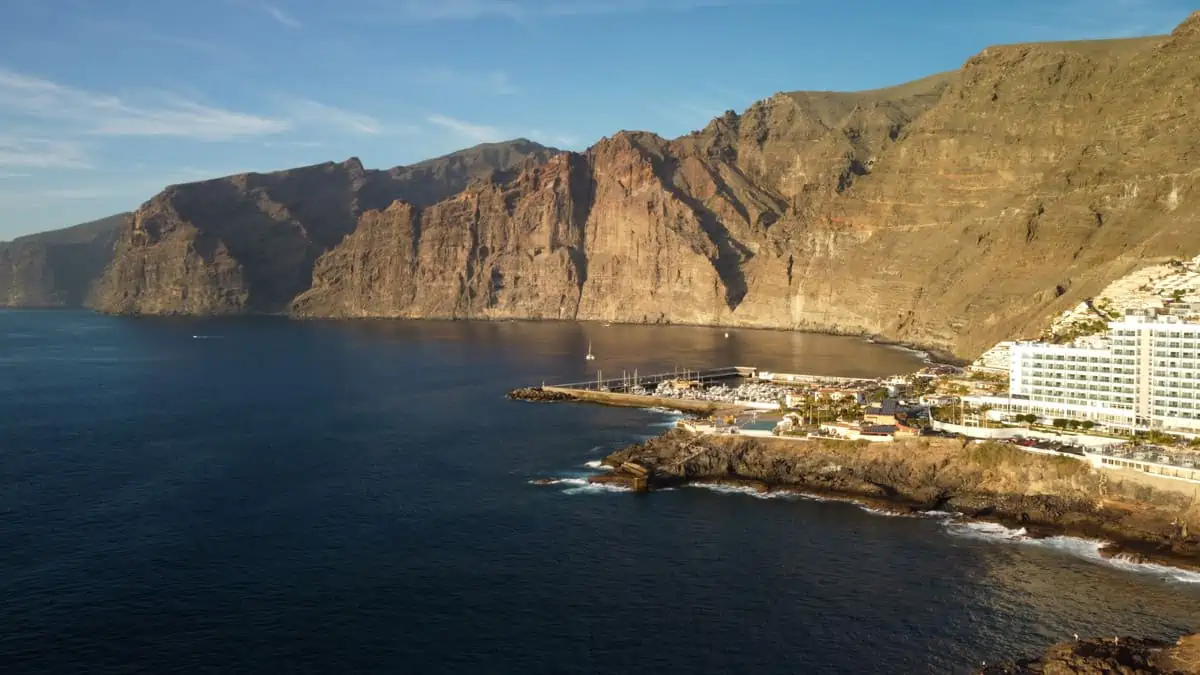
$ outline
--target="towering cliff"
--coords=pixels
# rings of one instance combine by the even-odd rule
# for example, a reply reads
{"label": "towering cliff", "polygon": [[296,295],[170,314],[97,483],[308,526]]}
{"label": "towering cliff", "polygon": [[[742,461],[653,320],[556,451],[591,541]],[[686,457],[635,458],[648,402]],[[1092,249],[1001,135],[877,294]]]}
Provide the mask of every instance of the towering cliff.
{"label": "towering cliff", "polygon": [[523,140],[497,144],[487,144],[411,166],[382,171],[365,170],[357,158],[266,174],[253,173],[169,187],[142,206],[119,236],[113,259],[93,299],[93,306],[107,312],[138,314],[198,314],[275,313],[287,311],[296,296],[309,288],[314,261],[356,228],[360,217],[400,199],[419,206],[429,206],[465,189],[472,181],[503,181],[513,177],[528,163],[542,162],[557,151]]}
{"label": "towering cliff", "polygon": [[18,238],[10,242],[0,242],[0,307],[82,307],[90,290],[101,276],[111,259],[115,240],[121,227],[126,224],[132,214],[124,213],[67,228]]}
{"label": "towering cliff", "polygon": [[366,172],[355,162],[172,187],[142,207],[121,240],[96,306],[105,311],[162,313],[291,312],[304,316],[523,317],[702,323],[873,333],[970,357],[999,339],[1037,330],[1055,315],[1141,265],[1200,253],[1200,148],[1200,17],[1198,12],[1167,36],[1126,40],[1014,45],[988,48],[955,71],[875,92],[777,94],[738,114],[729,111],[700,131],[675,140],[629,131],[602,140],[584,153],[513,152],[497,171],[477,171],[478,181],[436,180],[439,189],[412,190],[409,176]]}

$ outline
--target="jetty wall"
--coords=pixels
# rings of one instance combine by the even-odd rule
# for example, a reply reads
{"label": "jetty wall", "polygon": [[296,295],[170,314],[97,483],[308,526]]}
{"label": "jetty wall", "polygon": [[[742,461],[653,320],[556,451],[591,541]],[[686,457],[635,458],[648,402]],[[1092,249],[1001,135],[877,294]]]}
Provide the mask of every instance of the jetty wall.
{"label": "jetty wall", "polygon": [[543,386],[542,391],[562,394],[580,401],[585,401],[614,406],[647,408],[656,407],[665,408],[700,414],[712,414],[719,410],[732,408],[729,404],[707,401],[685,400],[680,399],[590,390],[551,386]]}

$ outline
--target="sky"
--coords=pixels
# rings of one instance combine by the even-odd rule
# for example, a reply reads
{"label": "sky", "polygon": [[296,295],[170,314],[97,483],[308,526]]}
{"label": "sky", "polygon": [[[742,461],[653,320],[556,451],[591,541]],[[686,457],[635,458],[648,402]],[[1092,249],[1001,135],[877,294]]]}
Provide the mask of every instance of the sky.
{"label": "sky", "polygon": [[945,0],[85,0],[0,0],[0,240],[132,210],[168,184],[358,157],[372,169],[408,164],[483,142],[524,137],[559,148],[580,150],[622,129],[649,130],[671,138],[699,128],[727,109],[740,110],[779,91],[866,89],[887,86],[957,67],[988,45],[1013,42],[1120,37],[1168,32],[1195,8],[1186,0],[1022,0],[955,2]]}

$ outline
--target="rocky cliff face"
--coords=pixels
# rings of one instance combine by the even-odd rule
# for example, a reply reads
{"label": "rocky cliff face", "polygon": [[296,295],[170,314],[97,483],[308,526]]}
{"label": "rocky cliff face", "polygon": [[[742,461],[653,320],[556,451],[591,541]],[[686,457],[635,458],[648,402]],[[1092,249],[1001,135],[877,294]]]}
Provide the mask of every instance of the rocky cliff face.
{"label": "rocky cliff face", "polygon": [[426,207],[465,189],[472,181],[501,181],[511,178],[528,162],[544,161],[555,151],[521,139],[510,143],[485,145],[412,166],[383,171],[366,170],[356,158],[267,174],[247,174],[169,187],[140,208],[117,242],[115,256],[94,296],[93,306],[103,311],[133,314],[203,314],[274,313],[288,311],[295,297],[310,287],[314,261],[356,229],[363,214],[387,208],[395,199]]}
{"label": "rocky cliff face", "polygon": [[121,227],[126,224],[132,214],[124,213],[68,228],[19,238],[11,242],[0,242],[0,307],[81,307],[112,257],[114,243]]}
{"label": "rocky cliff face", "polygon": [[105,311],[167,313],[291,311],[303,316],[522,317],[720,324],[870,333],[971,357],[1002,338],[1034,332],[1053,316],[1141,265],[1200,253],[1199,116],[1192,113],[1200,94],[1200,12],[1168,36],[1112,41],[1015,45],[988,48],[957,70],[893,88],[867,92],[776,94],[739,115],[729,111],[700,131],[673,141],[629,131],[602,140],[583,154],[515,151],[476,181],[432,180],[437,189],[411,189],[411,174],[365,172],[356,162],[173,187],[144,206],[121,241],[97,306]]}

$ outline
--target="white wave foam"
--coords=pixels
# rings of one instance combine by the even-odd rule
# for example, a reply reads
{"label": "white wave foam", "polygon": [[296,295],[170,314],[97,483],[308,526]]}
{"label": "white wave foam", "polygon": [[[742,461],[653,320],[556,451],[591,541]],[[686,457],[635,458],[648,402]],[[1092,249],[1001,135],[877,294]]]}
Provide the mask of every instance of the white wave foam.
{"label": "white wave foam", "polygon": [[547,479],[540,479],[530,480],[529,483],[535,485],[560,485],[564,484],[571,485],[583,485],[588,483],[587,478],[569,477],[559,477],[561,478]]}
{"label": "white wave foam", "polygon": [[910,518],[917,517],[918,514],[897,512],[885,509],[875,508],[868,505],[856,502],[853,502],[863,511],[873,515],[889,517],[893,517]]}
{"label": "white wave foam", "polygon": [[1140,563],[1118,555],[1114,557],[1104,559],[1104,562],[1122,570],[1140,573],[1154,574],[1164,579],[1181,583],[1200,584],[1200,572],[1186,570],[1153,563]]}
{"label": "white wave foam", "polygon": [[603,465],[600,460],[593,460],[585,463],[584,466],[589,469],[603,471],[612,471],[614,467]]}
{"label": "white wave foam", "polygon": [[1143,574],[1151,574],[1165,580],[1183,583],[1200,583],[1200,573],[1153,563],[1141,563],[1121,555],[1106,557],[1102,552],[1109,544],[1103,541],[1065,536],[1038,538],[1029,537],[1024,528],[1013,529],[992,523],[947,523],[946,528],[951,534],[988,541],[1031,545],[1058,551],[1095,563],[1106,565],[1125,571]]}
{"label": "white wave foam", "polygon": [[1024,528],[1012,529],[999,524],[987,522],[948,523],[946,527],[950,533],[967,538],[989,541],[1018,541],[1027,537],[1027,532]]}
{"label": "white wave foam", "polygon": [[929,364],[933,363],[932,356],[928,351],[917,349],[903,345],[895,344],[886,344],[887,347],[912,354],[925,363]]}
{"label": "white wave foam", "polygon": [[606,492],[630,492],[630,488],[617,485],[591,483],[586,478],[564,477],[542,481],[530,481],[531,484],[569,486],[561,492],[565,494],[596,494]]}
{"label": "white wave foam", "polygon": [[222,336],[208,335],[193,335],[191,339],[218,339]]}
{"label": "white wave foam", "polygon": [[681,418],[686,415],[682,412],[674,409],[661,407],[649,407],[645,408],[642,408],[643,411],[660,414],[672,417]]}
{"label": "white wave foam", "polygon": [[824,499],[795,492],[779,490],[769,491],[763,491],[748,486],[702,483],[689,483],[685,487],[698,488],[724,494],[736,494],[745,495],[761,499],[809,499],[815,501],[824,501]]}

